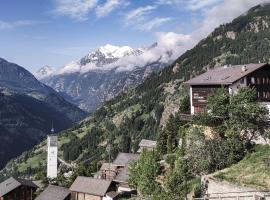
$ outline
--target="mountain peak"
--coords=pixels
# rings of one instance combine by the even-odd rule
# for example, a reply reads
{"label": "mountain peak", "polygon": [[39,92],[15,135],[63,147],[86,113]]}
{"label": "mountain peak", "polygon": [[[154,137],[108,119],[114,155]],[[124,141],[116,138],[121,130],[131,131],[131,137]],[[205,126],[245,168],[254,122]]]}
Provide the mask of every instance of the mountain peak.
{"label": "mountain peak", "polygon": [[54,68],[48,65],[46,65],[44,66],[38,70],[35,74],[35,77],[38,79],[42,79],[47,77],[51,75],[52,75],[55,70]]}
{"label": "mountain peak", "polygon": [[104,45],[106,46],[102,46],[97,50],[100,51],[103,55],[104,53],[105,57],[114,58],[120,58],[130,54],[134,51],[133,50],[131,47],[127,46],[115,46],[108,44]]}

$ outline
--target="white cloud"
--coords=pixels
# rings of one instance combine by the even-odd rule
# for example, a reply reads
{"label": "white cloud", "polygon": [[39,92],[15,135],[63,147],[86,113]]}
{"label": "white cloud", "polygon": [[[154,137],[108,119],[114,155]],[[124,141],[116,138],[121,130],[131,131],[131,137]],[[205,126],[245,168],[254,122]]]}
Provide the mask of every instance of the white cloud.
{"label": "white cloud", "polygon": [[45,22],[30,20],[20,20],[11,22],[5,21],[1,21],[0,19],[0,30],[7,30],[14,29],[20,27],[29,26],[38,24],[45,23]]}
{"label": "white cloud", "polygon": [[96,7],[96,13],[97,17],[102,17],[106,16],[114,10],[121,7],[125,7],[125,6],[129,5],[129,2],[125,0],[108,0],[102,5],[100,5]]}
{"label": "white cloud", "polygon": [[223,1],[224,0],[189,0],[187,1],[183,1],[185,6],[189,9],[194,11],[197,10],[201,9],[208,8],[219,3]]}
{"label": "white cloud", "polygon": [[152,11],[156,9],[156,6],[155,6],[147,5],[149,6],[141,7],[140,7],[136,9],[131,11],[126,15],[126,19],[127,23],[130,23],[135,20],[135,21],[139,21],[143,20],[144,16],[150,14],[151,12]]}
{"label": "white cloud", "polygon": [[215,6],[208,10],[204,13],[205,16],[201,26],[196,30],[194,31],[193,35],[194,39],[200,40],[201,39],[205,37],[221,24],[227,23],[232,21],[234,19],[242,14],[243,14],[252,7],[265,2],[270,2],[270,0],[225,0],[225,1]]}
{"label": "white cloud", "polygon": [[55,0],[56,4],[56,8],[53,12],[59,15],[65,15],[77,20],[82,21],[87,20],[87,15],[90,10],[94,9],[98,2],[98,0]]}
{"label": "white cloud", "polygon": [[224,0],[160,0],[156,2],[158,3],[156,4],[171,5],[175,5],[180,7],[184,6],[186,9],[193,10],[193,11],[210,7],[217,4],[218,3],[222,2]]}
{"label": "white cloud", "polygon": [[149,5],[143,7],[139,7],[127,13],[124,20],[125,20],[125,25],[133,28],[134,29],[142,31],[151,31],[151,30],[160,26],[167,22],[171,21],[173,19],[169,17],[151,17],[150,15],[153,11],[157,9],[157,6]]}
{"label": "white cloud", "polygon": [[155,17],[157,18],[150,19],[149,21],[142,23],[139,24],[135,27],[139,30],[144,31],[150,31],[155,28],[159,27],[167,22],[171,21],[173,19],[169,17],[163,17],[165,18],[159,17]]}

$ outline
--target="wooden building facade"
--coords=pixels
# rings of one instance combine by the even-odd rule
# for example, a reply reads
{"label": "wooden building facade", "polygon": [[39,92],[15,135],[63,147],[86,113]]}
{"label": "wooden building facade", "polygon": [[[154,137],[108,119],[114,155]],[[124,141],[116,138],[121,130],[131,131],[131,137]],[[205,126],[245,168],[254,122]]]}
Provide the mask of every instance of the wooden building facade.
{"label": "wooden building facade", "polygon": [[16,178],[11,177],[0,184],[0,200],[33,200],[33,195],[36,190],[38,187],[31,181],[26,180],[22,179]]}
{"label": "wooden building facade", "polygon": [[259,64],[252,64],[242,65],[228,66],[216,68],[208,71],[184,83],[190,87],[190,96],[191,110],[191,114],[196,114],[206,112],[208,111],[207,104],[207,99],[209,95],[216,89],[222,87],[227,88],[230,95],[238,94],[236,93],[243,87],[247,87],[247,86],[255,88],[257,93],[257,100],[266,106],[270,111],[270,65],[265,63]]}

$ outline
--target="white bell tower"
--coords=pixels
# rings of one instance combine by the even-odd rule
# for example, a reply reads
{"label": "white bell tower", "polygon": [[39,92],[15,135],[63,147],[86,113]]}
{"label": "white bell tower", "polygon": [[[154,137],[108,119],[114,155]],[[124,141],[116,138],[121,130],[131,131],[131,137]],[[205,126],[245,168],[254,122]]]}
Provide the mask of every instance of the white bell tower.
{"label": "white bell tower", "polygon": [[47,136],[47,178],[56,178],[57,176],[57,157],[58,149],[57,144],[58,138],[55,134],[54,136],[54,129],[52,126],[51,134]]}

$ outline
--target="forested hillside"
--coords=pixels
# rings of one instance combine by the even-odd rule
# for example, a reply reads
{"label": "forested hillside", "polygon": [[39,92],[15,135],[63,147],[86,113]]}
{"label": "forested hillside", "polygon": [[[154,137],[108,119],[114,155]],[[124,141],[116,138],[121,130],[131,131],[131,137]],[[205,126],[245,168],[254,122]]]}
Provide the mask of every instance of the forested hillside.
{"label": "forested hillside", "polygon": [[86,113],[67,101],[51,88],[41,83],[29,72],[19,65],[12,63],[0,58],[0,135],[1,139],[0,152],[0,169],[2,169],[10,159],[22,154],[22,152],[30,149],[44,139],[50,131],[53,122],[54,122],[56,132],[69,128],[76,122],[80,121],[86,117]]}
{"label": "forested hillside", "polygon": [[[269,62],[270,54],[269,48],[270,44],[270,6],[258,6],[251,9],[248,13],[237,18],[231,23],[222,25],[216,29],[205,39],[200,42],[192,49],[188,51],[178,58],[174,63],[163,70],[159,73],[151,76],[142,84],[121,94],[95,112],[91,118],[86,120],[69,130],[63,132],[59,138],[60,144],[60,154],[68,162],[74,161],[81,164],[77,169],[77,174],[89,174],[95,171],[97,165],[100,161],[108,159],[108,144],[111,144],[112,156],[114,157],[119,151],[126,152],[135,152],[138,148],[139,141],[143,138],[156,139],[162,127],[166,122],[171,114],[177,113],[180,107],[182,113],[188,111],[185,103],[187,92],[182,83],[195,75],[213,67],[227,64],[231,64]],[[28,175],[30,174],[37,175],[37,171],[46,173],[39,168],[45,169],[45,159],[40,159],[44,153],[44,142],[35,148],[35,150],[25,153],[20,157],[13,161],[11,161],[1,173],[2,176],[9,174],[18,173]],[[39,173],[39,177],[43,175]]]}

